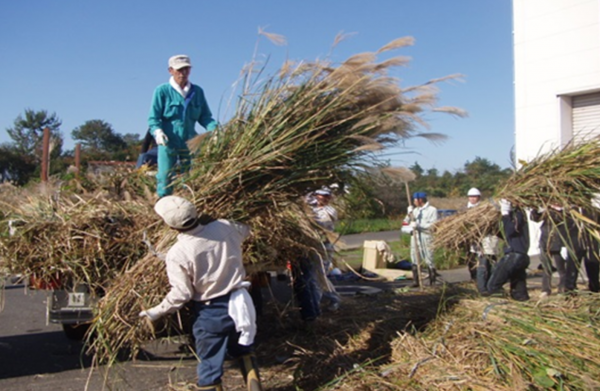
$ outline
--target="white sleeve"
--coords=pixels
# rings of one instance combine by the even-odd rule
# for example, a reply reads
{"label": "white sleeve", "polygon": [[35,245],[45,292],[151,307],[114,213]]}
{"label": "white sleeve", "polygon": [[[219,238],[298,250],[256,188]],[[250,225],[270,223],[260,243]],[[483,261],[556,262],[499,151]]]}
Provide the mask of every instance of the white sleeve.
{"label": "white sleeve", "polygon": [[330,216],[330,220],[334,222],[338,220],[338,217],[337,210],[331,206],[328,205],[323,208],[328,215]]}
{"label": "white sleeve", "polygon": [[194,289],[190,278],[184,269],[179,263],[171,261],[170,262],[167,256],[166,268],[169,281],[171,288],[169,292],[160,304],[154,309],[157,309],[161,316],[170,313],[174,312],[179,309],[193,297]]}
{"label": "white sleeve", "polygon": [[425,209],[421,220],[419,224],[419,226],[423,229],[429,229],[437,220],[437,209],[433,207],[430,207]]}

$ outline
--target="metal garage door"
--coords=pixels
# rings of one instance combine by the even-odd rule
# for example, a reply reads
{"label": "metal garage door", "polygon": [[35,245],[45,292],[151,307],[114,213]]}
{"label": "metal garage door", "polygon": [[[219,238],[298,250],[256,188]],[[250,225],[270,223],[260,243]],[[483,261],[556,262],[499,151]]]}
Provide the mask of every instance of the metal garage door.
{"label": "metal garage door", "polygon": [[572,96],[572,113],[573,137],[575,142],[581,142],[594,137],[600,136],[600,93],[595,93],[586,95]]}

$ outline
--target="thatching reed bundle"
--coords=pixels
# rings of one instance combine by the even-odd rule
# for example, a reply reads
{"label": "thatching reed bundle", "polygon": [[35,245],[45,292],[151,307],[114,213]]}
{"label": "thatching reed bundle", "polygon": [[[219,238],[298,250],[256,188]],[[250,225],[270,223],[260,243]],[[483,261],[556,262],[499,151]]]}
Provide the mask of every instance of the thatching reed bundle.
{"label": "thatching reed bundle", "polygon": [[[405,92],[388,72],[399,63],[393,61],[375,62],[377,52],[353,56],[339,66],[327,61],[286,63],[277,75],[265,79],[251,67],[247,69],[243,81],[245,88],[240,95],[234,117],[221,128],[190,143],[191,149],[198,154],[188,175],[175,185],[179,193],[180,183],[185,185],[184,195],[193,200],[201,212],[211,217],[232,219],[248,223],[254,231],[254,238],[246,252],[247,262],[283,265],[301,255],[321,252],[319,232],[302,205],[302,196],[308,191],[333,182],[349,183],[356,172],[377,161],[374,151],[414,136],[437,137],[418,131],[422,113],[435,108],[435,93],[432,82]],[[118,350],[125,346],[136,348],[151,336],[152,330],[137,318],[140,310],[156,304],[168,287],[162,261],[150,255],[140,261],[114,284],[100,303],[98,318],[94,327],[97,338],[92,346],[98,361],[111,361]],[[165,252],[173,242],[174,236],[165,232],[161,239],[153,238],[158,252]],[[398,40],[378,52],[387,51],[405,44],[407,40]],[[442,109],[462,116],[460,109]],[[142,278],[148,270],[156,271]]]}
{"label": "thatching reed bundle", "polygon": [[391,365],[379,369],[385,378],[370,376],[371,387],[376,388],[378,383],[385,384],[395,378],[404,387],[417,390],[435,389],[446,390],[464,389],[481,390],[547,389],[588,390],[600,388],[600,365],[597,359],[600,336],[597,331],[600,320],[600,298],[596,295],[583,295],[576,297],[553,296],[547,301],[525,303],[479,300],[463,300],[449,313],[437,319],[424,334],[416,336],[405,334],[394,341]]}
{"label": "thatching reed bundle", "polygon": [[[517,206],[534,209],[543,208],[547,209],[552,205],[564,208],[563,216],[557,221],[549,220],[554,227],[568,219],[580,225],[582,233],[586,230],[596,237],[600,238],[598,222],[589,217],[595,209],[591,200],[600,192],[600,139],[596,138],[581,144],[571,143],[561,149],[557,149],[536,158],[528,163],[522,162],[523,166],[504,183],[497,186],[497,190],[493,198],[497,200],[504,198]],[[484,222],[499,220],[499,214],[493,207],[475,208],[464,215],[453,216],[442,220],[436,225],[436,232],[444,235],[443,239],[436,239],[437,245],[445,247],[459,247],[467,238],[477,242],[482,239],[473,237],[479,234],[488,234],[483,229],[467,235],[461,228],[476,227]],[[456,230],[454,226],[458,221],[461,230]]]}
{"label": "thatching reed bundle", "polygon": [[85,191],[79,181],[75,187],[79,194],[69,190],[70,183],[48,184],[36,192],[24,189],[18,196],[18,200],[2,199],[5,216],[0,243],[0,266],[12,273],[20,273],[45,286],[62,286],[70,288],[79,283],[88,285],[95,292],[101,291],[117,276],[147,252],[146,246],[139,239],[143,231],[156,232],[157,220],[147,199],[135,195],[141,188],[132,185],[136,182],[136,174],[129,172],[116,172],[98,182],[96,177],[85,181],[85,185],[90,192]]}
{"label": "thatching reed bundle", "polygon": [[488,235],[496,235],[499,233],[500,221],[499,223],[500,215],[498,208],[488,201],[483,201],[478,206],[445,218],[439,221],[433,226],[434,238],[434,247],[459,250],[463,250],[472,244],[480,242],[482,238]]}

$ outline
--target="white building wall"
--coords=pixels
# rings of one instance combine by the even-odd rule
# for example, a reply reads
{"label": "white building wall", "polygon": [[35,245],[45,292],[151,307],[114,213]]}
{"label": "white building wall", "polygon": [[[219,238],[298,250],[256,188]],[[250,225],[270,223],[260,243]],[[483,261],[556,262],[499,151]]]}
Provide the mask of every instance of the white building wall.
{"label": "white building wall", "polygon": [[570,96],[600,91],[600,0],[513,0],[514,67],[515,81],[515,150],[517,161],[529,161],[533,158],[565,144],[572,138]]}

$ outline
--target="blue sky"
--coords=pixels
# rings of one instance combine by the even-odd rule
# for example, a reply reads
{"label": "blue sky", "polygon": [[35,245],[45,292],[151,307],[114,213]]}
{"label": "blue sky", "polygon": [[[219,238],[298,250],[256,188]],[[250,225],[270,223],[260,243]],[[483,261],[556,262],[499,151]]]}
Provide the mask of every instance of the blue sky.
{"label": "blue sky", "polygon": [[[256,50],[276,70],[286,58],[313,60],[326,57],[337,34],[341,32],[354,34],[334,49],[331,59],[341,61],[356,53],[374,51],[396,38],[411,35],[416,44],[391,54],[411,56],[412,61],[396,75],[404,86],[420,84],[428,80],[457,73],[464,74],[463,82],[440,83],[439,105],[459,106],[470,114],[462,120],[444,114],[427,116],[432,131],[447,134],[448,140],[438,145],[418,139],[407,140],[404,147],[389,151],[394,166],[410,166],[417,160],[422,167],[454,172],[479,155],[503,167],[509,167],[511,150],[514,144],[514,110],[511,0],[306,0],[302,1],[182,0],[176,2],[153,0],[111,0],[95,1],[73,0],[22,0],[3,3],[0,20],[0,142],[11,141],[5,131],[26,108],[55,112],[61,120],[66,149],[72,149],[71,131],[89,120],[100,119],[110,123],[117,132],[144,134],[152,92],[157,85],[168,80],[167,61],[171,55],[185,53],[191,57],[193,65],[191,81],[202,86],[215,117],[222,121],[226,119],[226,102],[243,66],[252,60]],[[258,27],[287,37],[287,46],[276,46],[257,35]]]}

